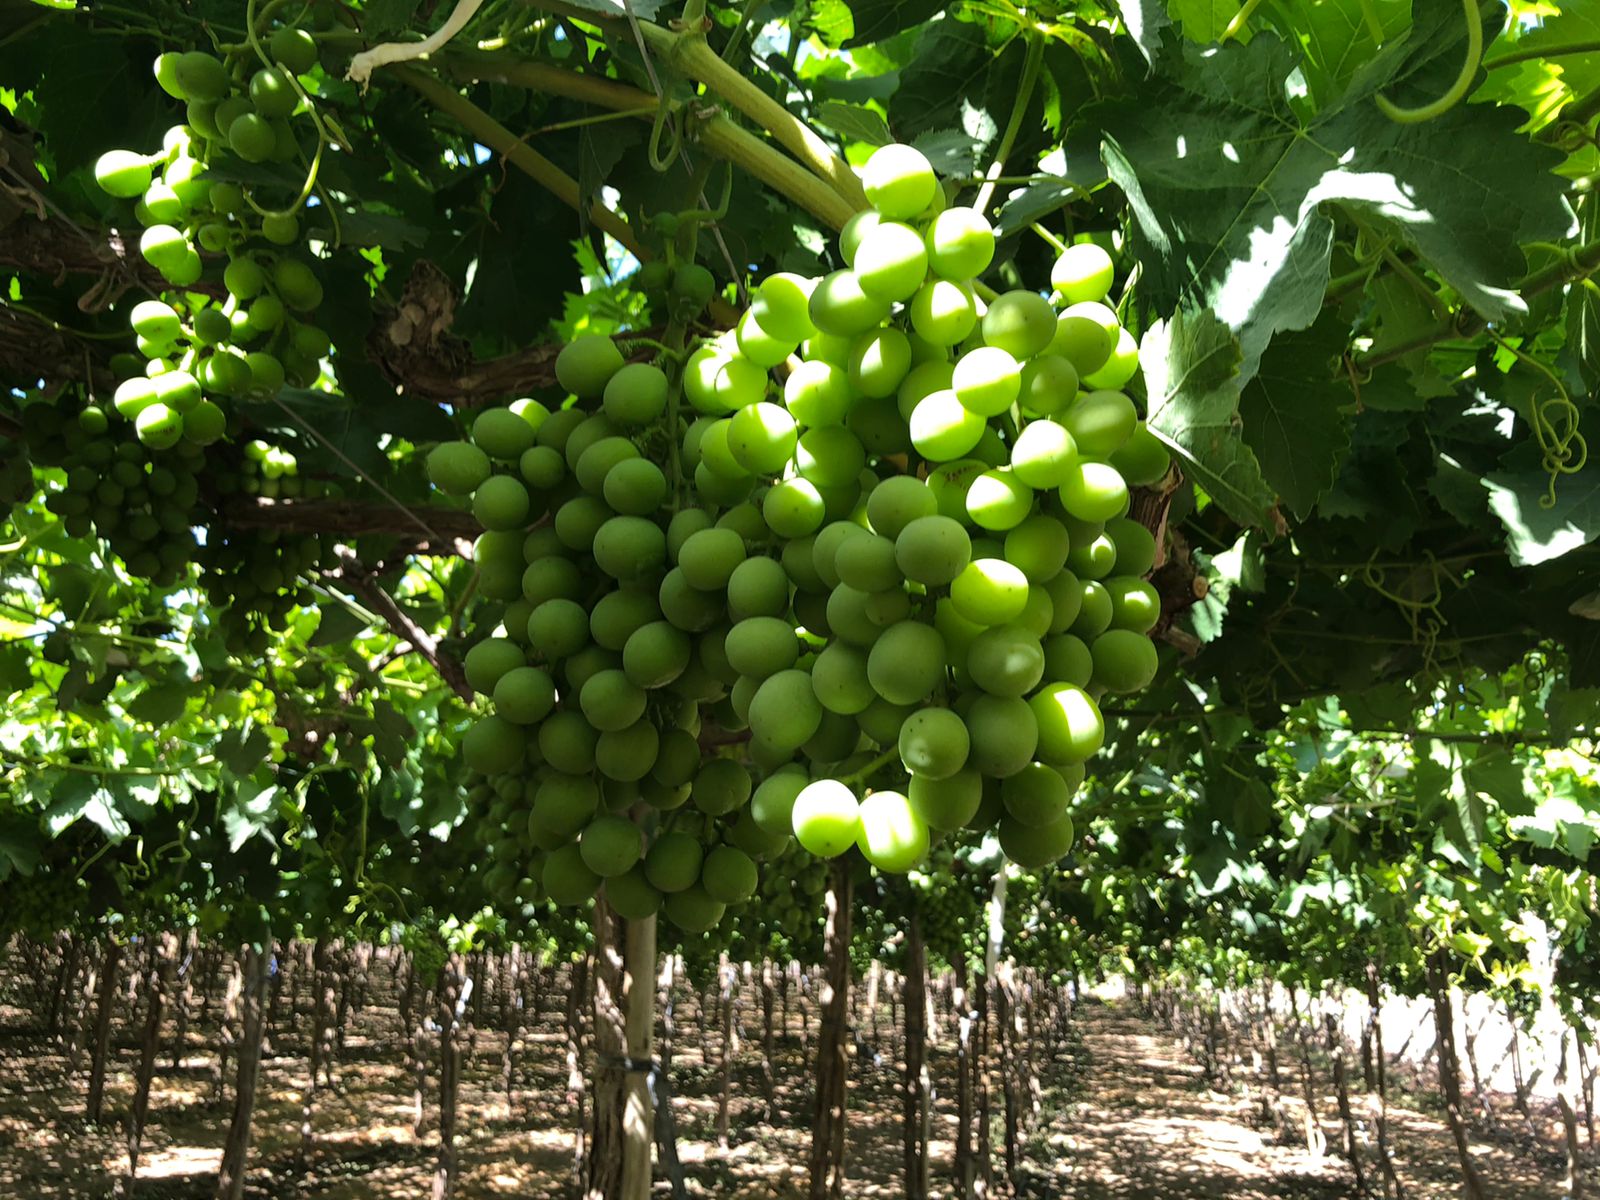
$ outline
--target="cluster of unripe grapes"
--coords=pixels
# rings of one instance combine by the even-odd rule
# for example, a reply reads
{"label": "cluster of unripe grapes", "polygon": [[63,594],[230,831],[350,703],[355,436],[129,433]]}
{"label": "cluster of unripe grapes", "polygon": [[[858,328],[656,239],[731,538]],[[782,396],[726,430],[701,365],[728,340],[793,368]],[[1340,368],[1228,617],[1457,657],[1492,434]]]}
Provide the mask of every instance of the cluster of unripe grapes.
{"label": "cluster of unripe grapes", "polygon": [[6,519],[15,505],[31,499],[35,493],[32,466],[25,441],[18,439],[0,438],[0,519]]}
{"label": "cluster of unripe grapes", "polygon": [[863,172],[873,211],[853,219],[840,238],[845,268],[817,280],[780,273],[763,283],[734,331],[697,349],[683,365],[682,392],[697,416],[680,419],[667,371],[625,359],[611,340],[587,335],[562,348],[555,374],[574,401],[553,411],[532,399],[480,413],[467,440],[436,447],[427,464],[436,487],[465,498],[486,530],[476,549],[481,592],[505,605],[498,634],[475,643],[464,660],[469,683],[494,703],[462,742],[469,769],[522,779],[540,889],[557,904],[581,904],[601,888],[624,917],[662,912],[685,929],[706,929],[757,891],[757,860],[784,852],[792,833],[811,855],[833,857],[854,846],[880,871],[909,871],[943,832],[996,829],[1007,855],[1027,867],[1058,859],[1072,844],[1069,800],[1105,733],[1097,696],[1144,687],[1155,674],[1154,537],[1127,516],[1130,484],[1156,483],[1170,463],[1121,388],[1137,370],[1137,350],[1104,300],[1112,281],[1111,258],[1092,244],[1069,248],[1051,275],[1057,302],[1020,290],[981,304],[972,281],[991,261],[995,235],[977,211],[944,209],[934,171],[914,149],[880,149]]}
{"label": "cluster of unripe grapes", "polygon": [[64,485],[46,496],[45,508],[62,519],[63,529],[74,538],[100,537],[123,562],[129,573],[166,587],[176,583],[195,553],[196,543],[192,530],[203,513],[198,476],[204,464],[204,451],[198,445],[187,444],[160,450],[110,431],[105,411],[65,393],[53,401],[36,401],[22,409],[23,434],[34,462],[64,471]]}
{"label": "cluster of unripe grapes", "polygon": [[[226,60],[199,50],[161,54],[154,64],[160,88],[187,105],[185,123],[169,128],[157,153],[110,150],[95,165],[95,179],[110,196],[134,200],[134,216],[144,227],[138,242],[142,256],[173,287],[161,297],[137,302],[129,315],[141,356],[122,365],[113,406],[149,447],[168,448],[182,441],[205,446],[223,436],[228,424],[218,398],[273,397],[287,384],[305,387],[317,381],[330,344],[327,333],[299,316],[317,309],[323,290],[312,268],[288,249],[300,240],[300,222],[295,212],[265,209],[257,200],[262,189],[226,179],[231,163],[288,163],[304,155],[292,121],[302,103],[295,77],[316,63],[315,43],[303,31],[283,26],[268,39],[270,66],[244,50]],[[201,283],[209,268],[202,253],[226,259],[218,287]]]}

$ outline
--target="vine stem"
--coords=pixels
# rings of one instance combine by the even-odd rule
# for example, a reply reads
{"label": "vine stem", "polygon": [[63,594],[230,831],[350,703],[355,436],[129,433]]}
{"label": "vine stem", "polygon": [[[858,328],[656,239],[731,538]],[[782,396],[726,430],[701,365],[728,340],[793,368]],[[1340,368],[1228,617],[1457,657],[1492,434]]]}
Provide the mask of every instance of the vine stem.
{"label": "vine stem", "polygon": [[975,210],[986,215],[1006,162],[1013,150],[1042,66],[1044,39],[1036,29],[1027,34],[1027,49],[1021,77],[1010,115],[994,159],[973,205]]}
{"label": "vine stem", "polygon": [[1526,47],[1513,50],[1483,61],[1484,69],[1490,70],[1527,61],[1585,54],[1600,53],[1600,40],[1588,40],[1537,48]]}
{"label": "vine stem", "polygon": [[812,128],[722,60],[710,47],[701,33],[692,28],[676,34],[653,24],[641,23],[639,28],[645,42],[676,69],[702,83],[771,134],[856,211],[867,207],[864,189],[852,168]]}
{"label": "vine stem", "polygon": [[[437,108],[453,119],[477,140],[490,147],[575,211],[582,211],[582,199],[578,183],[553,162],[537,152],[469,100],[433,77],[410,67],[390,67],[391,74],[422,95]],[[586,210],[591,221],[642,260],[648,257],[625,220],[596,201]]]}
{"label": "vine stem", "polygon": [[[813,173],[720,113],[696,123],[695,143],[750,174],[837,230],[859,209]],[[657,113],[657,98],[628,85],[544,64],[469,51],[437,56],[437,64],[456,79],[505,83],[534,91],[561,95],[649,121]]]}

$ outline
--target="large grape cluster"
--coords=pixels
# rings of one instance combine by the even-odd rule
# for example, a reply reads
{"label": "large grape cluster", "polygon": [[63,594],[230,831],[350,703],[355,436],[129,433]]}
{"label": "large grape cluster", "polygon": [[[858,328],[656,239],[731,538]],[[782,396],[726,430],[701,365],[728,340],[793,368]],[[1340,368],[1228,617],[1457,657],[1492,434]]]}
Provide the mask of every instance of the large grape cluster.
{"label": "large grape cluster", "polygon": [[900,145],[877,152],[864,173],[874,210],[854,218],[840,238],[845,268],[816,280],[781,273],[764,281],[735,330],[696,349],[682,366],[681,391],[697,416],[679,419],[670,374],[652,363],[628,363],[611,340],[587,335],[562,348],[555,374],[574,399],[554,411],[531,399],[480,413],[467,440],[437,446],[427,464],[436,487],[470,501],[485,530],[476,551],[481,593],[505,605],[497,633],[474,644],[464,660],[468,681],[494,705],[462,742],[467,767],[489,776],[522,774],[541,890],[559,904],[583,903],[600,888],[624,917],[661,911],[688,931],[709,928],[758,889],[757,860],[784,852],[791,832],[809,853],[829,858],[855,846],[878,869],[904,873],[923,859],[935,832],[995,828],[1009,857],[1028,867],[1060,858],[1072,841],[1069,799],[1105,732],[1096,696],[1144,687],[1156,672],[1152,535],[1126,517],[1129,485],[1158,481],[1169,461],[1121,389],[1137,370],[1137,350],[1104,300],[1113,278],[1110,257],[1089,244],[1068,249],[1052,272],[1057,302],[1020,290],[981,304],[972,281],[991,261],[995,235],[977,211],[942,208],[936,177],[921,154]]}
{"label": "large grape cluster", "polygon": [[[299,199],[278,210],[263,203],[293,196],[293,190],[232,182],[228,170],[238,164],[287,164],[305,157],[295,118],[306,114],[296,76],[316,64],[316,45],[305,32],[286,26],[274,31],[261,55],[243,49],[226,60],[199,50],[161,54],[154,64],[156,81],[167,94],[186,103],[185,123],[170,127],[155,154],[113,149],[100,157],[94,170],[98,185],[112,197],[134,200],[141,256],[172,286],[163,295],[134,304],[129,317],[140,352],[116,390],[113,406],[150,448],[169,448],[182,441],[205,446],[226,434],[227,418],[217,399],[276,396],[286,383],[306,387],[317,380],[330,343],[326,333],[301,317],[319,306],[323,290],[312,267],[290,248],[300,241]],[[226,259],[218,288],[201,282],[209,271],[203,253]]]}

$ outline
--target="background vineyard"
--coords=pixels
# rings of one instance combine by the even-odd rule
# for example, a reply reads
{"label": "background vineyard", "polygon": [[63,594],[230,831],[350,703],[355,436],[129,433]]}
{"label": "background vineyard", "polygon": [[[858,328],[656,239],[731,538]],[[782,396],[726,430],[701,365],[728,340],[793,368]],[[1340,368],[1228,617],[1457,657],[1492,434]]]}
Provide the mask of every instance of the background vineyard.
{"label": "background vineyard", "polygon": [[[20,1195],[330,1195],[393,1194],[680,1195],[1355,1195],[1579,1196],[1593,1186],[1600,677],[1599,475],[1586,456],[1600,362],[1600,4],[1427,0],[1014,2],[290,0],[0,1],[0,1045],[0,1185]],[[867,597],[920,649],[863,666],[881,628]],[[831,665],[861,693],[824,711],[813,666],[839,645]],[[532,614],[548,595],[570,606],[560,654]],[[737,559],[764,573],[747,612],[730,575]],[[982,629],[1003,667],[968,668]],[[903,538],[919,512],[960,528]],[[1075,443],[1023,443],[1058,419]]]}

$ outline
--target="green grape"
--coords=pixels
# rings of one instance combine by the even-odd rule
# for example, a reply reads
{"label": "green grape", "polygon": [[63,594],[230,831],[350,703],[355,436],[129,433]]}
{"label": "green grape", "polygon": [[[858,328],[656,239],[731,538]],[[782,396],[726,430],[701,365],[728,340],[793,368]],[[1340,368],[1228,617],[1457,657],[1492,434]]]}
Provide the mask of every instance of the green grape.
{"label": "green grape", "polygon": [[1104,522],[1125,513],[1128,503],[1127,486],[1116,468],[1106,463],[1080,459],[1074,464],[1058,490],[1062,504],[1070,515],[1084,521]]}
{"label": "green grape", "polygon": [[1066,304],[1103,300],[1109,291],[1114,279],[1114,265],[1109,254],[1099,246],[1092,243],[1084,242],[1067,247],[1052,265],[1051,284]]}
{"label": "green grape", "polygon": [[1033,490],[1011,469],[993,469],[982,473],[975,477],[968,489],[965,504],[967,512],[975,524],[992,531],[1007,531],[1020,524],[1033,510]]}
{"label": "green grape", "polygon": [[1061,423],[1072,435],[1079,452],[1088,458],[1106,459],[1130,437],[1139,421],[1132,400],[1120,392],[1100,390],[1085,394],[1061,416]]}
{"label": "green grape", "polygon": [[970,765],[940,780],[915,775],[910,779],[906,794],[913,812],[927,826],[938,831],[954,831],[970,824],[977,813],[983,796],[983,776]]}
{"label": "green grape", "polygon": [[812,665],[811,680],[814,693],[818,701],[827,712],[840,715],[856,715],[866,709],[877,698],[868,674],[868,657],[861,648],[842,641],[831,641],[819,654]]}
{"label": "green grape", "polygon": [[1048,665],[1046,653],[1037,636],[1013,623],[985,628],[970,640],[966,655],[966,669],[973,682],[988,694],[1006,697],[1020,697],[1033,690],[1044,676]]}
{"label": "green grape", "polygon": [[679,549],[677,565],[689,586],[707,592],[725,589],[734,570],[746,557],[744,539],[734,531],[723,528],[702,529],[690,535]]}
{"label": "green grape", "polygon": [[644,859],[645,876],[651,886],[664,893],[679,893],[692,886],[699,880],[703,862],[703,848],[695,838],[683,831],[669,831],[656,837]]}
{"label": "green grape", "polygon": [[1069,306],[1056,319],[1056,329],[1048,349],[1049,353],[1063,357],[1071,363],[1080,379],[1106,365],[1122,329],[1114,311],[1099,302],[1084,302]]}
{"label": "green grape", "polygon": [[597,334],[579,335],[562,349],[556,357],[555,372],[558,384],[583,399],[599,399],[611,378],[625,365],[621,353],[609,337]]}
{"label": "green grape", "polygon": [[629,680],[640,687],[649,689],[663,687],[679,677],[688,666],[691,653],[691,643],[685,634],[663,619],[643,624],[629,634],[623,646],[623,671]]}
{"label": "green grape", "polygon": [[1001,558],[975,558],[967,564],[951,584],[951,600],[959,614],[971,622],[984,626],[1005,625],[1020,616],[1026,604],[1028,589],[1027,578],[1020,569]]}
{"label": "green grape", "polygon": [[[229,147],[244,161],[252,163],[264,162],[271,157],[276,144],[276,136],[269,121],[258,113],[249,112],[239,116],[228,125],[226,130]],[[268,234],[269,240],[277,240]]]}
{"label": "green grape", "polygon": [[633,427],[647,425],[659,419],[666,410],[669,387],[667,376],[659,367],[644,363],[631,363],[623,366],[607,381],[603,394],[603,405],[606,415],[620,426]]}
{"label": "green grape", "polygon": [[893,704],[907,705],[920,703],[943,681],[946,669],[946,650],[943,637],[933,626],[907,619],[885,629],[872,645],[868,658],[867,668],[869,681],[879,696]]}
{"label": "green grape", "polygon": [[552,710],[555,699],[555,685],[550,676],[539,668],[519,665],[503,674],[495,684],[492,695],[497,713],[512,723],[523,725],[537,724]]}
{"label": "green grape", "polygon": [[821,488],[840,488],[854,483],[866,465],[866,450],[852,432],[842,426],[828,426],[809,430],[799,436],[792,453],[798,474]]}
{"label": "green grape", "polygon": [[1061,486],[1071,474],[1078,458],[1078,445],[1065,426],[1048,419],[1037,419],[1028,422],[1016,439],[1010,454],[1010,463],[1018,479],[1031,488],[1047,489]]}
{"label": "green grape", "polygon": [[850,352],[848,375],[850,385],[863,396],[872,399],[879,399],[894,395],[911,368],[912,354],[909,341],[901,331],[892,327],[869,331],[856,339]]}
{"label": "green grape", "polygon": [[1038,870],[1061,858],[1070,848],[1075,835],[1074,825],[1070,814],[1064,813],[1054,821],[1042,826],[1030,826],[1008,816],[999,821],[998,830],[1000,846],[1008,858],[1027,870]]}
{"label": "green grape", "polygon": [[789,273],[777,273],[764,280],[752,300],[751,309],[760,325],[774,336],[799,343],[812,336],[817,331],[809,316],[809,301],[817,281]]}
{"label": "green grape", "polygon": [[844,369],[822,360],[809,360],[801,363],[785,382],[784,396],[785,404],[794,420],[808,427],[840,424],[848,414],[853,398],[849,373]]}
{"label": "green grape", "polygon": [[950,280],[938,279],[925,284],[910,301],[908,313],[914,330],[921,339],[938,347],[953,346],[965,340],[977,325],[978,317],[975,297],[967,285]]}
{"label": "green grape", "polygon": [[847,266],[852,265],[859,248],[868,235],[882,223],[883,217],[877,212],[870,210],[864,210],[855,213],[846,221],[840,232],[838,242],[840,255]]}
{"label": "green grape", "polygon": [[1046,673],[1053,682],[1068,683],[1087,688],[1093,674],[1093,661],[1090,648],[1081,638],[1069,633],[1062,633],[1049,637],[1043,644]]}
{"label": "green grape", "polygon": [[509,530],[523,527],[528,520],[531,503],[526,486],[518,479],[506,475],[490,476],[473,494],[472,510],[475,517],[487,530]]}
{"label": "green grape", "polygon": [[1002,349],[1020,361],[1045,351],[1051,344],[1057,330],[1057,315],[1046,299],[1033,292],[1014,290],[1002,294],[990,304],[982,322],[983,337],[987,346]]}
{"label": "green grape", "polygon": [[280,258],[273,268],[273,284],[279,296],[287,307],[302,312],[314,310],[320,305],[323,297],[323,288],[312,269],[298,260],[289,258]]}
{"label": "green grape", "polygon": [[697,809],[709,816],[721,816],[737,811],[746,805],[751,797],[753,782],[747,769],[741,764],[725,758],[713,758],[702,765],[694,778],[691,790],[691,799]]}
{"label": "green grape", "polygon": [[753,734],[774,746],[789,751],[797,749],[815,734],[821,722],[823,710],[813,691],[810,675],[802,670],[790,669],[777,672],[763,681],[752,698],[749,713],[749,723]]}
{"label": "green grape", "polygon": [[464,656],[463,666],[466,680],[478,693],[491,694],[500,680],[509,672],[524,665],[522,649],[508,639],[490,638],[475,643]]}
{"label": "green grape", "polygon": [[931,393],[916,404],[909,422],[911,440],[918,453],[931,461],[944,462],[959,459],[968,454],[978,445],[986,427],[984,417],[966,408],[953,390],[942,390]]}
{"label": "green grape", "polygon": [[899,587],[904,579],[896,560],[896,544],[891,539],[873,534],[845,539],[834,556],[834,570],[843,584],[866,593],[876,593]]}
{"label": "green grape", "polygon": [[1013,819],[1027,826],[1037,827],[1050,824],[1066,813],[1071,793],[1066,781],[1054,768],[1035,761],[1001,782],[1001,796],[1008,815]]}
{"label": "green grape", "polygon": [[551,902],[563,906],[578,906],[594,895],[601,882],[600,876],[589,868],[577,844],[553,848],[546,859],[541,874],[541,883]]}
{"label": "green grape", "polygon": [[1154,486],[1165,477],[1170,467],[1170,455],[1165,446],[1155,434],[1151,433],[1143,422],[1139,422],[1126,441],[1111,454],[1111,461],[1130,486]]}
{"label": "green grape", "polygon": [[812,322],[819,331],[843,337],[853,337],[879,325],[890,313],[890,302],[870,295],[863,290],[855,273],[849,269],[841,269],[823,277],[810,296],[808,313]]}
{"label": "green grape", "polygon": [[906,795],[891,791],[874,791],[859,804],[857,844],[863,856],[881,871],[902,874],[910,870],[926,857],[930,844],[929,826],[917,815]]}
{"label": "green grape", "polygon": [[782,363],[798,348],[798,340],[787,340],[774,335],[761,326],[753,311],[746,310],[736,326],[735,336],[741,355],[760,368],[769,369]]}
{"label": "green grape", "polygon": [[930,779],[943,779],[955,774],[965,766],[970,749],[968,730],[959,716],[947,708],[925,708],[912,713],[901,726],[897,742],[901,759],[908,773]]}
{"label": "green grape", "polygon": [[806,478],[792,478],[774,485],[766,494],[761,508],[766,523],[776,535],[782,538],[800,537],[812,533],[820,527],[826,515],[826,503],[816,485]]}
{"label": "green grape", "polygon": [[[605,502],[620,514],[642,517],[656,512],[666,500],[669,486],[665,475],[660,467],[646,459],[636,456],[620,460],[608,470],[604,478],[601,491]],[[526,454],[535,453],[541,448],[535,447],[524,454],[523,463],[526,464]],[[525,464],[522,472],[526,479],[527,471]]]}
{"label": "green grape", "polygon": [[1038,724],[1038,758],[1049,764],[1070,764],[1083,762],[1097,752],[1104,741],[1104,722],[1097,705],[1084,689],[1071,684],[1058,683],[1045,686],[1027,702]]}
{"label": "green grape", "polygon": [[168,73],[184,99],[206,101],[219,100],[228,93],[229,86],[228,74],[222,62],[212,55],[199,51],[190,51],[180,54]]}
{"label": "green grape", "polygon": [[732,457],[743,469],[755,475],[774,475],[780,473],[794,452],[797,436],[795,419],[781,406],[764,401],[747,405],[734,414],[727,429],[727,446]]}
{"label": "green grape", "polygon": [[497,774],[513,770],[522,762],[525,752],[525,736],[520,727],[497,716],[488,716],[479,719],[466,734],[461,745],[462,758],[469,769],[486,774]]}
{"label": "green grape", "polygon": [[906,525],[896,539],[896,563],[906,578],[930,587],[944,586],[956,579],[971,561],[972,549],[970,538],[959,523],[946,516],[934,515],[915,518]]}
{"label": "green grape", "polygon": [[878,300],[895,302],[909,299],[924,283],[928,268],[928,252],[922,236],[909,226],[893,221],[881,221],[859,241],[851,263],[863,292]]}
{"label": "green grape", "polygon": [[659,576],[666,564],[665,532],[655,522],[639,516],[620,515],[609,518],[596,532],[590,550],[596,565],[608,576],[625,583]]}
{"label": "green grape", "polygon": [[1105,364],[1098,369],[1083,375],[1083,385],[1096,389],[1118,390],[1129,382],[1137,372],[1139,363],[1137,343],[1127,329],[1119,329],[1115,343]]}
{"label": "green grape", "polygon": [[307,73],[316,65],[318,58],[316,43],[310,34],[292,26],[284,26],[274,31],[268,43],[268,48],[272,58],[289,71],[297,75]]}
{"label": "green grape", "polygon": [[1073,545],[1068,557],[1067,566],[1081,579],[1097,580],[1104,579],[1115,566],[1115,543],[1103,532],[1087,542],[1079,541]]}
{"label": "green grape", "polygon": [[799,656],[800,645],[791,624],[779,617],[749,617],[734,625],[728,632],[725,647],[729,664],[741,675],[761,679],[794,666]]}
{"label": "green grape", "polygon": [[1039,723],[1030,702],[1014,697],[981,695],[973,699],[964,716],[969,732],[972,747],[970,764],[989,778],[1004,778],[1020,770],[1035,757],[1039,739]]}
{"label": "green grape", "polygon": [[1016,358],[1006,350],[993,346],[982,346],[967,352],[954,364],[951,387],[965,408],[982,417],[997,416],[1011,408],[1019,396],[1021,383],[1020,367]]}
{"label": "green grape", "polygon": [[266,240],[276,245],[284,246],[291,245],[299,239],[300,230],[298,217],[293,214],[279,213],[270,213],[261,218],[261,233]]}
{"label": "green grape", "polygon": [[910,146],[892,144],[878,147],[861,170],[862,184],[869,202],[882,216],[894,220],[903,220],[919,216],[934,200],[937,182],[932,166],[924,155]]}
{"label": "green grape", "polygon": [[433,485],[449,495],[469,495],[487,480],[491,471],[490,458],[480,447],[468,442],[460,441],[442,443],[429,453],[426,463],[426,470]]}
{"label": "green grape", "polygon": [[643,838],[640,830],[632,821],[620,816],[599,815],[582,832],[578,845],[584,865],[598,877],[609,878],[625,874],[638,864],[643,855]]}
{"label": "green grape", "polygon": [[929,225],[925,238],[929,266],[935,274],[947,280],[962,281],[981,275],[991,263],[995,252],[995,235],[992,227],[983,214],[972,208],[954,207],[939,213]]}
{"label": "green grape", "polygon": [[821,858],[835,858],[855,844],[860,825],[860,805],[854,793],[842,783],[828,778],[809,783],[795,798],[791,809],[792,828],[795,838],[804,849]]}
{"label": "green grape", "polygon": [[1093,677],[1095,682],[1114,692],[1132,692],[1141,690],[1153,680],[1158,670],[1158,656],[1153,642],[1142,633],[1126,628],[1112,628],[1093,640],[1090,648],[1094,666]]}
{"label": "green grape", "polygon": [[663,905],[663,911],[670,922],[687,932],[701,933],[712,929],[722,920],[726,906],[712,897],[697,883],[684,890],[666,896]]}
{"label": "green grape", "polygon": [[937,500],[926,484],[913,476],[895,476],[880,482],[869,495],[867,501],[867,517],[874,531],[891,540],[897,540],[906,527],[917,519],[936,515]]}

